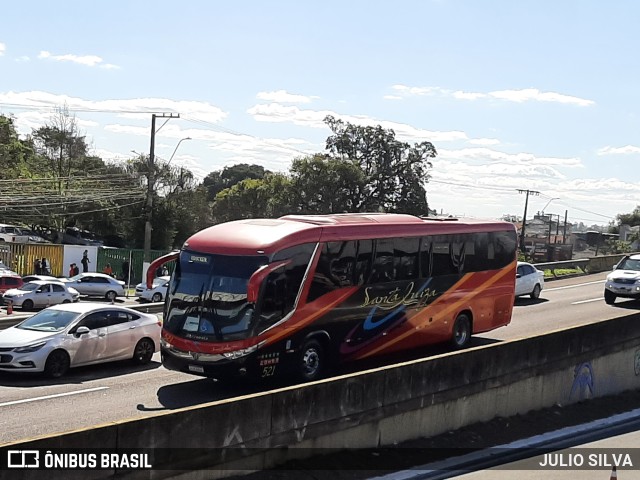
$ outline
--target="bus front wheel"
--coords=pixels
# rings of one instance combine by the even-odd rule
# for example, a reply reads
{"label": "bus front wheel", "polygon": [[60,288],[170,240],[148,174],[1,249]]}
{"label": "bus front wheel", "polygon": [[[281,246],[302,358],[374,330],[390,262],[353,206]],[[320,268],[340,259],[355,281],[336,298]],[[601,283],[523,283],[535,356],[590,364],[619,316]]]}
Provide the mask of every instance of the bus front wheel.
{"label": "bus front wheel", "polygon": [[461,313],[457,317],[454,323],[453,330],[452,338],[452,342],[453,346],[457,349],[461,349],[466,347],[469,343],[471,338],[472,333],[471,320],[467,314]]}
{"label": "bus front wheel", "polygon": [[300,350],[297,365],[298,375],[304,382],[314,381],[320,378],[323,372],[325,365],[325,361],[324,350],[321,344],[316,340],[312,339],[305,342]]}

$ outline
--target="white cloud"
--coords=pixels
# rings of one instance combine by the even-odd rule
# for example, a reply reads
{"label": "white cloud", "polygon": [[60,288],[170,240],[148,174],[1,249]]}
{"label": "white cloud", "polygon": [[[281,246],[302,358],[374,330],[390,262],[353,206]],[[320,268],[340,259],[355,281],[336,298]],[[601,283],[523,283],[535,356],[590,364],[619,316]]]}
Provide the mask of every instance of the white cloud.
{"label": "white cloud", "polygon": [[383,99],[388,100],[403,100],[404,98],[405,97],[394,95],[385,95],[384,94]]}
{"label": "white cloud", "polygon": [[573,96],[554,92],[543,92],[534,88],[492,91],[487,93],[477,92],[452,91],[438,87],[411,87],[403,85],[393,85],[391,88],[400,94],[406,96],[431,96],[438,95],[463,100],[475,100],[479,99],[490,98],[519,103],[530,101],[549,102],[567,104],[571,104],[579,106],[591,106],[595,104],[594,101]]}
{"label": "white cloud", "polygon": [[631,145],[627,145],[623,147],[615,147],[607,146],[600,149],[597,152],[598,155],[622,155],[635,154],[640,153],[640,147],[635,146]]}
{"label": "white cloud", "polygon": [[529,88],[530,89],[510,90],[506,90],[490,92],[489,95],[495,98],[519,103],[527,101],[534,101],[551,102],[567,104],[572,104],[580,106],[591,106],[595,104],[594,101],[553,92],[542,92],[537,89]]}
{"label": "white cloud", "polygon": [[436,131],[430,131],[413,127],[409,125],[390,121],[381,121],[368,116],[350,115],[343,115],[329,110],[309,110],[301,109],[296,106],[287,106],[274,103],[269,104],[258,104],[246,111],[258,121],[287,123],[314,128],[328,128],[324,122],[324,118],[329,115],[349,123],[367,126],[375,126],[380,125],[384,128],[393,129],[399,138],[407,141],[418,142],[426,141],[437,142],[467,140],[465,132],[455,131],[444,132]]}
{"label": "white cloud", "polygon": [[0,56],[3,56],[6,50],[6,45],[4,43],[0,42]]}
{"label": "white cloud", "polygon": [[500,140],[496,139],[488,138],[480,138],[476,139],[470,139],[469,142],[470,143],[474,145],[483,145],[481,146],[497,145],[501,143]]}
{"label": "white cloud", "polygon": [[26,56],[20,56],[15,59],[15,61],[21,63],[28,62],[30,61],[30,57]]}
{"label": "white cloud", "polygon": [[110,69],[115,68],[119,68],[118,66],[111,64],[103,64],[103,59],[96,55],[77,55],[73,54],[53,55],[47,51],[41,51],[38,55],[37,59],[44,59],[65,62],[70,62],[92,67],[97,67]]}
{"label": "white cloud", "polygon": [[310,103],[313,99],[320,98],[316,96],[307,96],[288,93],[287,91],[283,90],[277,90],[279,91],[265,92],[260,92],[256,95],[258,99],[272,102],[285,103]]}
{"label": "white cloud", "polygon": [[96,101],[39,91],[29,92],[0,92],[0,103],[18,105],[28,108],[36,108],[47,109],[51,112],[58,107],[66,105],[73,114],[74,110],[102,112],[124,115],[135,115],[139,119],[150,120],[149,114],[161,112],[170,113],[178,113],[184,116],[215,123],[219,123],[226,118],[227,113],[217,107],[206,102],[186,101],[179,101],[161,98],[115,99]]}

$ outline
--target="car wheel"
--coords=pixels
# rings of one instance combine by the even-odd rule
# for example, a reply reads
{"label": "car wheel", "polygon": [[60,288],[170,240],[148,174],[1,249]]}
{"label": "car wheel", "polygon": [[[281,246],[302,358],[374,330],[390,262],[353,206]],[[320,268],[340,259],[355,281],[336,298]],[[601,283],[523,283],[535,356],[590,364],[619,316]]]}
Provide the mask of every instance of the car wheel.
{"label": "car wheel", "polygon": [[66,304],[70,303],[72,302],[68,299],[66,299],[61,303]]}
{"label": "car wheel", "polygon": [[540,295],[541,291],[541,288],[539,284],[536,284],[533,290],[530,295],[531,298],[534,299],[538,299]]}
{"label": "car wheel", "polygon": [[604,299],[606,304],[612,304],[614,303],[616,299],[616,295],[610,291],[609,290],[605,290],[604,293]]}
{"label": "car wheel", "polygon": [[110,301],[114,301],[116,299],[117,295],[115,291],[109,291],[105,294],[105,298]]}
{"label": "car wheel", "polygon": [[300,379],[306,382],[314,381],[320,378],[325,367],[325,363],[324,350],[321,344],[316,340],[312,339],[305,342],[300,350],[297,363],[297,373]]}
{"label": "car wheel", "polygon": [[70,367],[70,359],[68,355],[65,351],[61,350],[55,350],[50,353],[46,361],[44,371],[45,375],[50,378],[60,378],[67,372]]}
{"label": "car wheel", "polygon": [[454,323],[451,342],[456,349],[460,349],[464,348],[469,344],[472,334],[471,321],[467,314],[459,314]]}
{"label": "car wheel", "polygon": [[26,299],[22,304],[22,309],[25,310],[31,310],[34,308],[34,304],[32,300]]}
{"label": "car wheel", "polygon": [[140,364],[146,364],[150,362],[155,350],[155,346],[152,340],[146,338],[142,338],[136,345],[134,352],[133,359],[135,363]]}
{"label": "car wheel", "polygon": [[157,303],[162,301],[162,294],[158,292],[157,292],[153,294],[152,298],[152,302],[153,302]]}

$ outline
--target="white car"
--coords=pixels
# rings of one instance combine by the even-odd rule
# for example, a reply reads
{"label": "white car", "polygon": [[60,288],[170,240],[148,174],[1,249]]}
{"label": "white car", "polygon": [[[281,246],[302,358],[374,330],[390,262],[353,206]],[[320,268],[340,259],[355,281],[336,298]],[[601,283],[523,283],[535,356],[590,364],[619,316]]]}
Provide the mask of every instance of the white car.
{"label": "white car", "polygon": [[152,288],[148,290],[145,283],[141,283],[136,286],[135,293],[140,299],[152,302],[162,302],[166,295],[169,284],[170,276],[162,276],[154,278]]}
{"label": "white car", "polygon": [[607,304],[613,304],[617,297],[640,299],[640,254],[624,257],[614,268],[613,272],[608,275],[605,282],[604,299]]}
{"label": "white car", "polygon": [[59,279],[74,288],[82,295],[93,297],[103,297],[112,301],[118,296],[125,296],[124,288],[125,282],[115,279],[107,274],[97,273],[82,273],[67,279]]}
{"label": "white car", "polygon": [[68,303],[77,302],[80,296],[79,292],[72,287],[59,281],[36,280],[24,284],[18,288],[12,289],[6,291],[3,298],[5,303],[10,303],[15,307],[22,307],[23,310],[30,310],[36,307],[43,308],[64,303]]}
{"label": "white car", "polygon": [[161,323],[156,315],[142,313],[125,307],[86,302],[53,306],[43,310],[17,325],[0,331],[0,371],[21,372],[44,372],[48,377],[57,378],[63,376],[69,368],[118,360],[131,359],[140,364],[148,363],[159,348],[160,342]]}
{"label": "white car", "polygon": [[528,295],[533,299],[539,298],[541,292],[544,287],[544,272],[538,269],[532,264],[525,262],[517,262],[517,266],[515,288],[515,296],[521,296]]}
{"label": "white car", "polygon": [[47,275],[28,275],[22,277],[23,282],[26,283],[31,282],[36,280],[55,281],[61,281],[59,278]]}

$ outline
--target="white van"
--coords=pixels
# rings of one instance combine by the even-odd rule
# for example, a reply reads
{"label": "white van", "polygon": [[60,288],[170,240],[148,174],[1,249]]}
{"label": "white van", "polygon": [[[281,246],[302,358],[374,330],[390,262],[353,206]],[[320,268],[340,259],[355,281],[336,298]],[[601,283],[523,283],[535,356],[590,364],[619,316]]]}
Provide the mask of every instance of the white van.
{"label": "white van", "polygon": [[6,242],[9,243],[27,243],[29,240],[29,236],[23,234],[19,227],[11,225],[4,224],[0,224],[0,243]]}

